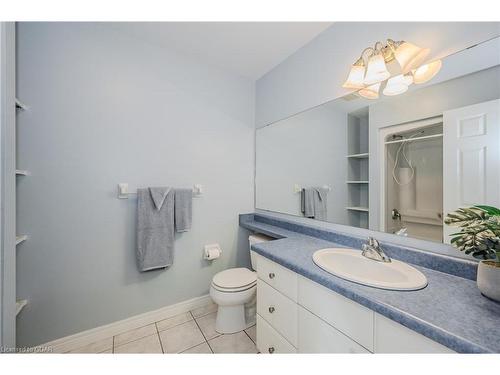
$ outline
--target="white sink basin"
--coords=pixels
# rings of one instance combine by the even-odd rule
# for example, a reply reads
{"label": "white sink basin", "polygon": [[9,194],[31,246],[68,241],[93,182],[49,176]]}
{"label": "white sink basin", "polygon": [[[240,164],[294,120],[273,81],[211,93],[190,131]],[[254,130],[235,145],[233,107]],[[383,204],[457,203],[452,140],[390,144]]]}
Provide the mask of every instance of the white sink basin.
{"label": "white sink basin", "polygon": [[413,267],[403,262],[394,259],[389,263],[381,262],[369,259],[361,255],[361,251],[353,249],[339,248],[329,248],[316,251],[313,255],[313,260],[316,265],[328,272],[343,279],[365,285],[383,289],[396,290],[416,290],[424,288],[427,284],[427,280],[424,274]]}

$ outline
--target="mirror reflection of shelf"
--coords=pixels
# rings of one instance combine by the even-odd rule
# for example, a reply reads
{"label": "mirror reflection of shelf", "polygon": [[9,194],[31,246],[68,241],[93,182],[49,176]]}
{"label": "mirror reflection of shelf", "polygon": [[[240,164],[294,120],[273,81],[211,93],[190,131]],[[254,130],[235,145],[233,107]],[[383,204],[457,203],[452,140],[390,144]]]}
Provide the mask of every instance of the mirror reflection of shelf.
{"label": "mirror reflection of shelf", "polygon": [[369,184],[369,143],[368,114],[369,116],[368,106],[357,111],[348,114],[347,135],[347,153],[346,157],[347,169],[346,181],[347,187],[347,205],[345,208],[347,215],[348,226],[349,225],[361,228],[368,228],[369,204],[368,200],[369,192],[368,188]]}
{"label": "mirror reflection of shelf", "polygon": [[346,207],[346,209],[352,211],[365,212],[369,212],[369,208],[367,207]]}
{"label": "mirror reflection of shelf", "polygon": [[360,159],[368,158],[369,157],[369,153],[360,153],[358,154],[353,154],[347,155],[347,158],[351,158]]}

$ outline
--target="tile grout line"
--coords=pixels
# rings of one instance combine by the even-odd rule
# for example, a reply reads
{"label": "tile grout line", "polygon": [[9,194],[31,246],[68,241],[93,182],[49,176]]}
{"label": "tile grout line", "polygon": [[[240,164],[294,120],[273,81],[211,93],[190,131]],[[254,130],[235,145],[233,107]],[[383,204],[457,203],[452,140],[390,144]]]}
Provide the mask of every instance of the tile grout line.
{"label": "tile grout line", "polygon": [[[189,319],[189,321],[177,324],[174,325],[168,328],[161,331],[158,329],[157,324],[158,322],[151,323],[144,326],[140,327],[127,331],[123,332],[118,335],[113,336],[113,352],[114,354],[115,342],[115,337],[125,333],[127,333],[131,331],[140,329],[148,326],[152,324],[154,324],[156,329],[156,334],[158,334],[158,337],[160,332],[163,332],[171,328],[173,328],[186,323],[190,321]],[[151,336],[155,334],[154,332],[153,334],[149,334],[145,336],[138,338],[132,340],[119,345],[116,345],[116,347],[119,347]],[[194,318],[190,311],[188,312],[190,313],[194,321]],[[161,338],[159,336],[160,342],[161,342]],[[182,314],[177,314],[180,315]],[[165,320],[167,319],[162,319]]]}
{"label": "tile grout line", "polygon": [[[187,321],[175,324],[167,328],[160,331],[158,327],[157,328],[158,333],[161,332],[163,332],[170,329],[186,323],[190,322],[190,321],[195,319],[191,313],[192,312],[188,311],[190,314],[192,319],[187,320]],[[160,322],[164,320],[167,320],[171,318],[168,318],[154,323],[155,325]],[[185,314],[183,313],[182,313],[175,316],[174,317]]]}
{"label": "tile grout line", "polygon": [[[190,310],[189,312],[193,318],[194,321],[200,331],[202,335],[205,340],[205,342],[209,347],[209,348],[213,355],[214,354],[213,350],[210,345],[204,333],[201,329],[201,328],[198,323],[195,317],[194,316]],[[187,349],[185,350],[190,350],[188,349]],[[199,343],[198,345],[200,345]]]}
{"label": "tile grout line", "polygon": [[157,324],[157,322],[154,322],[155,326],[159,342],[160,342],[160,346],[162,351],[162,354],[166,354],[165,353],[162,342],[159,332]]}
{"label": "tile grout line", "polygon": [[[156,334],[158,334],[157,331],[156,333],[150,334],[147,335],[130,341],[124,343],[116,346],[117,348],[131,343],[134,342],[147,338]],[[113,336],[113,340],[114,342],[114,338]],[[114,344],[113,342],[113,346],[114,348]]]}
{"label": "tile grout line", "polygon": [[243,330],[243,331],[254,344],[255,346],[256,344],[256,343],[250,336],[246,331],[246,329]]}

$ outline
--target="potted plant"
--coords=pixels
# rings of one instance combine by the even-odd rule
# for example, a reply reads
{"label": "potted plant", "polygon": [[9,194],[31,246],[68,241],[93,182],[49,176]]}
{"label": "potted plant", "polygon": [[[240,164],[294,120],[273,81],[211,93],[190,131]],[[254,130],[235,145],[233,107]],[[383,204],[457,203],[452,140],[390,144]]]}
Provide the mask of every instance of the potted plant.
{"label": "potted plant", "polygon": [[451,244],[460,250],[481,260],[478,267],[477,280],[477,285],[482,294],[496,301],[500,301],[500,209],[489,206],[480,205],[467,208],[461,208],[448,214],[445,219],[445,224],[452,226],[456,226],[460,228],[459,232],[451,234]]}

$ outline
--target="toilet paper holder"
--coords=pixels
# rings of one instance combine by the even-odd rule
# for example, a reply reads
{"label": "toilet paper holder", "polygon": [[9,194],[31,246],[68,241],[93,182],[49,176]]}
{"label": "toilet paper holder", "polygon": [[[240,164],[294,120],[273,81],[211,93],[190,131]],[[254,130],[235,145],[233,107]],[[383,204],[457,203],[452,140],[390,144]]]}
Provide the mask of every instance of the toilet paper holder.
{"label": "toilet paper holder", "polygon": [[204,254],[203,258],[206,260],[210,260],[211,261],[219,258],[222,254],[222,250],[219,244],[215,243],[217,244],[208,244],[204,246]]}

